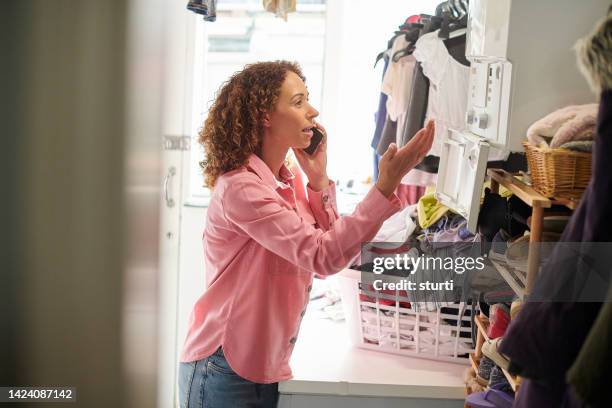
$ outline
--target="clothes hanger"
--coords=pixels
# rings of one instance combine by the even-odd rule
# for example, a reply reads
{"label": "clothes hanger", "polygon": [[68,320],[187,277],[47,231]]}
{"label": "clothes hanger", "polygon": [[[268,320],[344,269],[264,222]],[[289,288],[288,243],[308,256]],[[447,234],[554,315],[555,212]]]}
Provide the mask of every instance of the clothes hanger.
{"label": "clothes hanger", "polygon": [[[448,4],[448,10],[443,10],[443,21],[440,30],[438,34],[439,38],[446,39],[453,38],[464,34],[464,32],[457,33],[450,37],[450,33],[455,31],[459,29],[463,29],[467,27],[467,10],[464,10],[461,5],[458,5],[460,0],[449,0],[447,6]],[[460,17],[452,18],[451,15],[451,9],[455,11],[455,13]]]}
{"label": "clothes hanger", "polygon": [[450,22],[451,20],[450,15],[451,17],[450,11],[443,11],[443,17],[442,15],[443,20],[440,29],[438,33],[438,37],[443,39],[447,39],[449,38],[450,28]]}
{"label": "clothes hanger", "polygon": [[378,63],[385,55],[392,48],[394,40],[399,36],[403,34],[404,34],[404,32],[400,30],[401,31],[395,31],[393,36],[388,40],[387,45],[387,49],[383,51],[378,54],[375,61],[374,66],[375,68]]}
{"label": "clothes hanger", "polygon": [[467,28],[460,28],[458,29],[450,32],[450,33],[448,38],[450,39],[458,37],[464,35],[466,35],[467,31]]}
{"label": "clothes hanger", "polygon": [[399,61],[399,59],[405,56],[412,54],[415,48],[415,44],[418,39],[420,34],[420,30],[424,26],[421,24],[418,25],[421,27],[415,27],[405,34],[405,39],[408,44],[405,48],[394,53],[392,57],[392,61],[395,62]]}

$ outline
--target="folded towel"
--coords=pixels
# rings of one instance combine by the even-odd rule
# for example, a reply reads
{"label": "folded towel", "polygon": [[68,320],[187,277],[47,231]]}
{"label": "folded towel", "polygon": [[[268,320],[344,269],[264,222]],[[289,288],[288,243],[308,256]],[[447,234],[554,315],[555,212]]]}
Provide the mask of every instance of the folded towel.
{"label": "folded towel", "polygon": [[553,149],[569,142],[583,140],[592,140],[595,132],[597,112],[597,105],[593,105],[593,109],[587,108],[578,112],[575,117],[564,123],[555,134],[550,144]]}
{"label": "folded towel", "polygon": [[[547,146],[551,138],[555,138],[559,131],[563,132],[557,137],[564,141],[580,140],[582,139],[573,139],[573,136],[588,138],[587,137],[591,117],[596,117],[598,104],[587,104],[585,105],[572,105],[557,110],[534,122],[527,130],[527,136],[530,143],[538,146],[544,144]],[[567,123],[573,120],[577,120],[577,122]]]}

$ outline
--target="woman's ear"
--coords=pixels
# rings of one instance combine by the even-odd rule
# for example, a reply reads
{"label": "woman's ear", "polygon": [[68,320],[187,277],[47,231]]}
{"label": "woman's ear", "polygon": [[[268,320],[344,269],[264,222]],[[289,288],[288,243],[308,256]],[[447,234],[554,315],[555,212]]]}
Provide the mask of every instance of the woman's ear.
{"label": "woman's ear", "polygon": [[271,122],[270,113],[268,112],[264,114],[263,119],[263,126],[267,128],[271,127]]}

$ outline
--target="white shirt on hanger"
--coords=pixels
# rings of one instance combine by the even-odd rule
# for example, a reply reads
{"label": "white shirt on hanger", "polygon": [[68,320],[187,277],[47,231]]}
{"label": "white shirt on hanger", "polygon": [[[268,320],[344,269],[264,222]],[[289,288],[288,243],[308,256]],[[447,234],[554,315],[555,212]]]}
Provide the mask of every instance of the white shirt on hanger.
{"label": "white shirt on hanger", "polygon": [[444,140],[447,130],[451,128],[460,131],[465,130],[465,116],[467,105],[469,74],[469,68],[456,61],[449,53],[442,39],[438,37],[438,30],[421,36],[415,44],[414,58],[421,63],[424,74],[430,81],[426,118],[426,122],[432,118],[435,122],[436,128],[433,145],[429,155],[440,156]]}
{"label": "white shirt on hanger", "polygon": [[[433,146],[429,153],[431,155],[440,156],[444,140],[449,129],[460,131],[466,130],[465,119],[467,105],[469,81],[469,67],[462,65],[450,55],[442,39],[438,37],[439,30],[420,36],[415,45],[414,57],[421,63],[424,74],[430,81],[426,118],[426,122],[430,119],[435,120],[436,128]],[[509,152],[491,148],[489,154],[489,161],[506,159]]]}
{"label": "white shirt on hanger", "polygon": [[393,56],[398,52],[408,47],[409,43],[405,39],[405,35],[400,35],[394,39],[393,45],[389,54],[390,60],[382,82],[382,92],[388,96],[386,104],[387,113],[392,121],[397,121],[399,116],[406,113],[408,100],[407,96],[411,94],[410,93],[412,73],[417,60],[411,55],[402,56],[397,62],[393,62]]}
{"label": "white shirt on hanger", "polygon": [[408,47],[409,43],[405,39],[405,35],[401,35],[395,38],[394,42],[389,54],[391,59],[384,76],[381,90],[388,96],[386,104],[387,113],[392,121],[397,121],[396,134],[396,142],[400,147],[406,114],[408,109],[409,97],[412,85],[412,75],[416,64],[416,60],[413,55],[407,55],[400,58],[395,63],[392,58],[396,53]]}

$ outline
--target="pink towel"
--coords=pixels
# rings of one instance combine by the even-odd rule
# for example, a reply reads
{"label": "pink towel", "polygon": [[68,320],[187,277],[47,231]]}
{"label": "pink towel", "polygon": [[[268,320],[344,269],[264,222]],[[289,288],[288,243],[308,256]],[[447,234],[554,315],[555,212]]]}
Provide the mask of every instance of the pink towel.
{"label": "pink towel", "polygon": [[557,147],[569,141],[592,139],[594,133],[598,104],[586,104],[584,105],[572,105],[557,110],[549,114],[535,122],[528,128],[527,135],[529,142],[535,145],[544,145],[548,146],[549,142],[552,138],[551,147]]}

